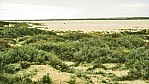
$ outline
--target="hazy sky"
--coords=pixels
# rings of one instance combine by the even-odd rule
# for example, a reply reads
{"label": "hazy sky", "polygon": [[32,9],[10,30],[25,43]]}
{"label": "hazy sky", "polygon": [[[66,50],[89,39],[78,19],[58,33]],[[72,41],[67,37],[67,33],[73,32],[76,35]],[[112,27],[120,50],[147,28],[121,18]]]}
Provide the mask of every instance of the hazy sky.
{"label": "hazy sky", "polygon": [[109,17],[134,17],[138,16],[140,17],[145,16],[149,16],[149,0],[0,0],[0,19],[50,19],[57,18],[55,19],[64,18],[92,18]]}

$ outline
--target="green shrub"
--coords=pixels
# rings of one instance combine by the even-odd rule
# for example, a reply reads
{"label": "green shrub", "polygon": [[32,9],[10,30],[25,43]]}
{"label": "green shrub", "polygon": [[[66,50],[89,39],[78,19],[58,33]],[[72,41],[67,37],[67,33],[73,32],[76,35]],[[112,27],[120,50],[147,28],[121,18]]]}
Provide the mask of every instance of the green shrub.
{"label": "green shrub", "polygon": [[25,61],[21,61],[23,62],[20,62],[20,65],[22,69],[28,69],[26,68],[30,67],[30,62]]}
{"label": "green shrub", "polygon": [[3,38],[13,38],[27,36],[27,35],[31,36],[40,34],[47,35],[55,35],[57,34],[52,31],[47,31],[41,30],[34,28],[7,28],[2,31],[1,30],[2,34],[1,34]]}
{"label": "green shrub", "polygon": [[149,50],[144,48],[139,48],[135,50],[132,50],[128,57],[128,63],[127,61],[126,66],[130,68],[130,70],[129,74],[132,78],[137,79],[141,79],[139,78],[144,79],[149,79],[149,60],[148,62],[149,56]]}
{"label": "green shrub", "polygon": [[115,43],[119,45],[120,46],[124,46],[126,48],[131,48],[129,49],[133,48],[136,48],[141,47],[145,45],[144,39],[141,37],[137,35],[127,35],[125,36],[124,36],[117,38]]}
{"label": "green shrub", "polygon": [[83,38],[88,37],[88,38],[92,36],[91,35],[84,33],[83,33],[79,31],[71,31],[73,32],[70,31],[64,35],[64,38],[70,40],[75,41],[73,40],[78,40]]}
{"label": "green shrub", "polygon": [[23,47],[18,47],[11,49],[7,50],[9,51],[3,52],[1,56],[2,56],[4,60],[3,59],[3,63],[7,64],[21,62],[19,61],[34,62],[41,64],[45,62],[45,61],[49,61],[49,63],[52,59],[52,56],[55,56],[53,54],[40,50],[36,49],[32,47],[26,46],[21,46]]}
{"label": "green shrub", "polygon": [[21,70],[21,66],[18,64],[8,64],[10,65],[5,65],[4,68],[4,72],[8,73],[12,73],[12,74],[19,70]]}
{"label": "green shrub", "polygon": [[45,74],[47,75],[44,75],[40,81],[40,83],[43,83],[46,84],[44,83],[48,84],[52,84],[52,81],[49,75],[50,74]]}
{"label": "green shrub", "polygon": [[9,44],[9,42],[3,39],[0,39],[0,51],[5,51],[6,49],[11,47]]}
{"label": "green shrub", "polygon": [[21,78],[23,77],[14,76],[10,74],[2,74],[4,75],[0,74],[0,83],[3,84],[35,84],[27,77],[25,77]]}
{"label": "green shrub", "polygon": [[66,83],[71,84],[76,84],[76,80],[75,77],[71,77],[71,79]]}

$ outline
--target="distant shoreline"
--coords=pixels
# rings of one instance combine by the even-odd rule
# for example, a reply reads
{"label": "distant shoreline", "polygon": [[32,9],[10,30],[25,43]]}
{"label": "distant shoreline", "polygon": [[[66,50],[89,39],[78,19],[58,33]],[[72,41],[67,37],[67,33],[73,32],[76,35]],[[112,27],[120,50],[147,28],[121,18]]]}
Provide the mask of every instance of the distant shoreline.
{"label": "distant shoreline", "polygon": [[63,21],[76,20],[149,20],[149,17],[118,17],[116,18],[84,18],[70,19],[34,19],[20,20],[0,20],[1,21]]}

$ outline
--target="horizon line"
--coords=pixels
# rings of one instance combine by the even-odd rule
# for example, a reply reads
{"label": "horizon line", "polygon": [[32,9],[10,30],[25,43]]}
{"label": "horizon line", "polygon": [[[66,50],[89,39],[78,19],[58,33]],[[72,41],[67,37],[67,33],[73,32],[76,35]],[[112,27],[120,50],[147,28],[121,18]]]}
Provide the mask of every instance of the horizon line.
{"label": "horizon line", "polygon": [[0,21],[43,21],[56,20],[136,20],[149,19],[149,16],[145,17],[109,17],[95,18],[62,18],[48,19],[10,19],[6,20],[8,19],[4,20],[5,19],[1,20]]}

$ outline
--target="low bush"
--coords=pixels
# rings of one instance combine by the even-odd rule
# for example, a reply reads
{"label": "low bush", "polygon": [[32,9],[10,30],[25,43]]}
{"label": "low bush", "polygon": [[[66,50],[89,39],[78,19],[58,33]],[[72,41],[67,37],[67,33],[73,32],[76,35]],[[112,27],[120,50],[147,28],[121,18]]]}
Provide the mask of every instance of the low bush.
{"label": "low bush", "polygon": [[39,82],[39,83],[46,84],[52,84],[52,81],[49,74],[47,74],[43,76]]}

